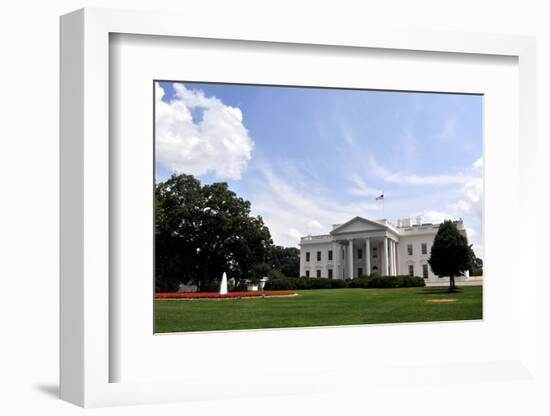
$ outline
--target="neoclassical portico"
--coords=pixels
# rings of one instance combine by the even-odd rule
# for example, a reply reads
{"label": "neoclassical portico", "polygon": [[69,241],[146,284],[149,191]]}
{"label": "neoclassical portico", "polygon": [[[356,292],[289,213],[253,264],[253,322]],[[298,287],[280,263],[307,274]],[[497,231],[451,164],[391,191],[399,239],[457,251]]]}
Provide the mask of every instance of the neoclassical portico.
{"label": "neoclassical portico", "polygon": [[362,236],[353,235],[353,237],[339,236],[335,239],[341,255],[342,263],[341,272],[339,277],[348,278],[354,278],[367,275],[376,274],[393,276],[398,274],[397,261],[397,243],[394,238],[384,235],[380,236],[375,233],[366,233]]}
{"label": "neoclassical portico", "polygon": [[354,278],[373,274],[386,275],[397,275],[398,271],[397,253],[398,235],[390,228],[382,224],[362,218],[357,217],[344,224],[335,226],[329,236],[335,247],[335,251],[340,254],[332,261],[337,273],[335,277],[342,278]]}

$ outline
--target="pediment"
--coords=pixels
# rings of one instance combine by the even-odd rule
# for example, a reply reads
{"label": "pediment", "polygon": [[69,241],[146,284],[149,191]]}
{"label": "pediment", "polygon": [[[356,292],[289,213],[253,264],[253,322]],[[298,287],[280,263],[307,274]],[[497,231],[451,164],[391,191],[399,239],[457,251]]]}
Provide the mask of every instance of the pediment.
{"label": "pediment", "polygon": [[331,234],[351,233],[355,232],[378,231],[382,231],[386,229],[385,226],[373,221],[360,217],[356,217],[345,223],[340,225],[331,231]]}

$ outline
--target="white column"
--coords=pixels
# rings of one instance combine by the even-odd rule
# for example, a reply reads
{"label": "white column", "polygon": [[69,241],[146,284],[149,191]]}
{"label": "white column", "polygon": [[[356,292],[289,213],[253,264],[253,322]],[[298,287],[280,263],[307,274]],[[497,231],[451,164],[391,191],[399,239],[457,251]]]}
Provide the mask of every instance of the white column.
{"label": "white column", "polygon": [[340,243],[339,256],[340,256],[341,268],[340,276],[343,280],[345,277],[345,262],[346,264],[345,258],[346,260],[345,253],[345,246],[341,244]]}
{"label": "white column", "polygon": [[345,261],[344,252],[344,248],[342,244],[340,243],[338,243],[338,249],[337,254],[339,257],[338,261],[339,263],[339,269],[340,269],[338,277],[343,279],[344,277],[343,273]]}
{"label": "white column", "polygon": [[393,247],[394,251],[393,255],[394,259],[394,274],[397,275],[399,274],[398,268],[397,255],[397,244],[394,240]]}
{"label": "white column", "polygon": [[[338,258],[339,251],[337,250],[338,244],[339,243],[333,242],[332,247],[332,267],[331,265],[333,272],[333,278],[336,279],[338,278],[338,272],[339,256]],[[327,272],[327,278],[328,276],[328,270]]]}
{"label": "white column", "polygon": [[392,249],[392,275],[397,275],[396,268],[396,258],[395,254],[396,254],[395,242],[396,241],[392,240],[391,251]]}
{"label": "white column", "polygon": [[387,276],[389,275],[389,271],[388,252],[388,242],[387,237],[384,237],[383,244],[382,269],[382,273],[380,274]]}
{"label": "white column", "polygon": [[389,273],[388,273],[391,277],[393,274],[393,269],[392,250],[392,240],[390,239],[388,239],[388,267]]}
{"label": "white column", "polygon": [[370,255],[371,251],[370,246],[370,238],[366,238],[365,241],[365,254],[364,252],[366,264],[366,269],[365,273],[366,275],[370,275],[371,273],[371,262]]}
{"label": "white column", "polygon": [[353,259],[354,255],[353,248],[353,240],[349,240],[348,255],[349,263],[348,278],[353,279],[354,272]]}
{"label": "white column", "polygon": [[394,257],[393,244],[394,244],[393,240],[390,239],[389,242],[389,250],[390,268],[390,275],[393,276],[395,275],[394,264]]}
{"label": "white column", "polygon": [[392,274],[392,262],[391,245],[391,241],[388,237],[387,242],[387,263],[388,275],[391,276]]}

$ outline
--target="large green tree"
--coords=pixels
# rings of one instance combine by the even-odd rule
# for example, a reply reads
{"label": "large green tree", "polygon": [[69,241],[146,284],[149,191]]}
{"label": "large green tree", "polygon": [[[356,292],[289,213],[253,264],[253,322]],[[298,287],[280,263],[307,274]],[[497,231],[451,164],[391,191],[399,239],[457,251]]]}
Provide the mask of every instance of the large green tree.
{"label": "large green tree", "polygon": [[224,271],[237,280],[257,278],[254,266],[265,261],[272,243],[269,230],[260,216],[254,217],[250,215],[250,202],[239,197],[229,189],[227,183],[216,183],[202,186],[194,176],[184,174],[172,177],[156,186],[156,209],[155,282],[156,290],[175,290],[180,282],[195,282],[202,291],[218,279]]}
{"label": "large green tree", "polygon": [[458,231],[455,223],[447,219],[440,225],[432,246],[428,262],[433,272],[440,277],[445,276],[450,276],[450,285],[449,289],[453,292],[456,288],[455,281],[455,277],[463,275],[465,271],[471,267],[472,261],[475,256],[471,247],[468,243],[466,237]]}

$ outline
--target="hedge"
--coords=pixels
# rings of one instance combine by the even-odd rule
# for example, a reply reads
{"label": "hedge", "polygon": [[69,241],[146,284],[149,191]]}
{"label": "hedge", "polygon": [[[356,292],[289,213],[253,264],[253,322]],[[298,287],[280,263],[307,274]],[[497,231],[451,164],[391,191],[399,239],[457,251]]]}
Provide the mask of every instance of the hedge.
{"label": "hedge", "polygon": [[473,267],[470,271],[470,276],[483,276],[483,269],[482,267],[480,268]]}
{"label": "hedge", "polygon": [[302,277],[298,278],[286,277],[288,278],[271,279],[266,282],[264,290],[297,290],[320,289],[351,288],[389,288],[412,287],[425,287],[425,280],[421,277],[403,275],[398,276],[380,276],[362,277],[355,279],[335,279]]}
{"label": "hedge", "polygon": [[326,289],[343,288],[347,287],[346,281],[342,280],[323,278],[308,278],[306,277],[298,278],[286,277],[288,278],[272,279],[268,280],[265,285],[264,290],[296,290],[319,289]]}
{"label": "hedge", "polygon": [[425,287],[425,280],[421,277],[405,275],[399,275],[397,276],[380,276],[366,277],[350,280],[349,279],[348,287],[353,288],[392,288],[415,287]]}

